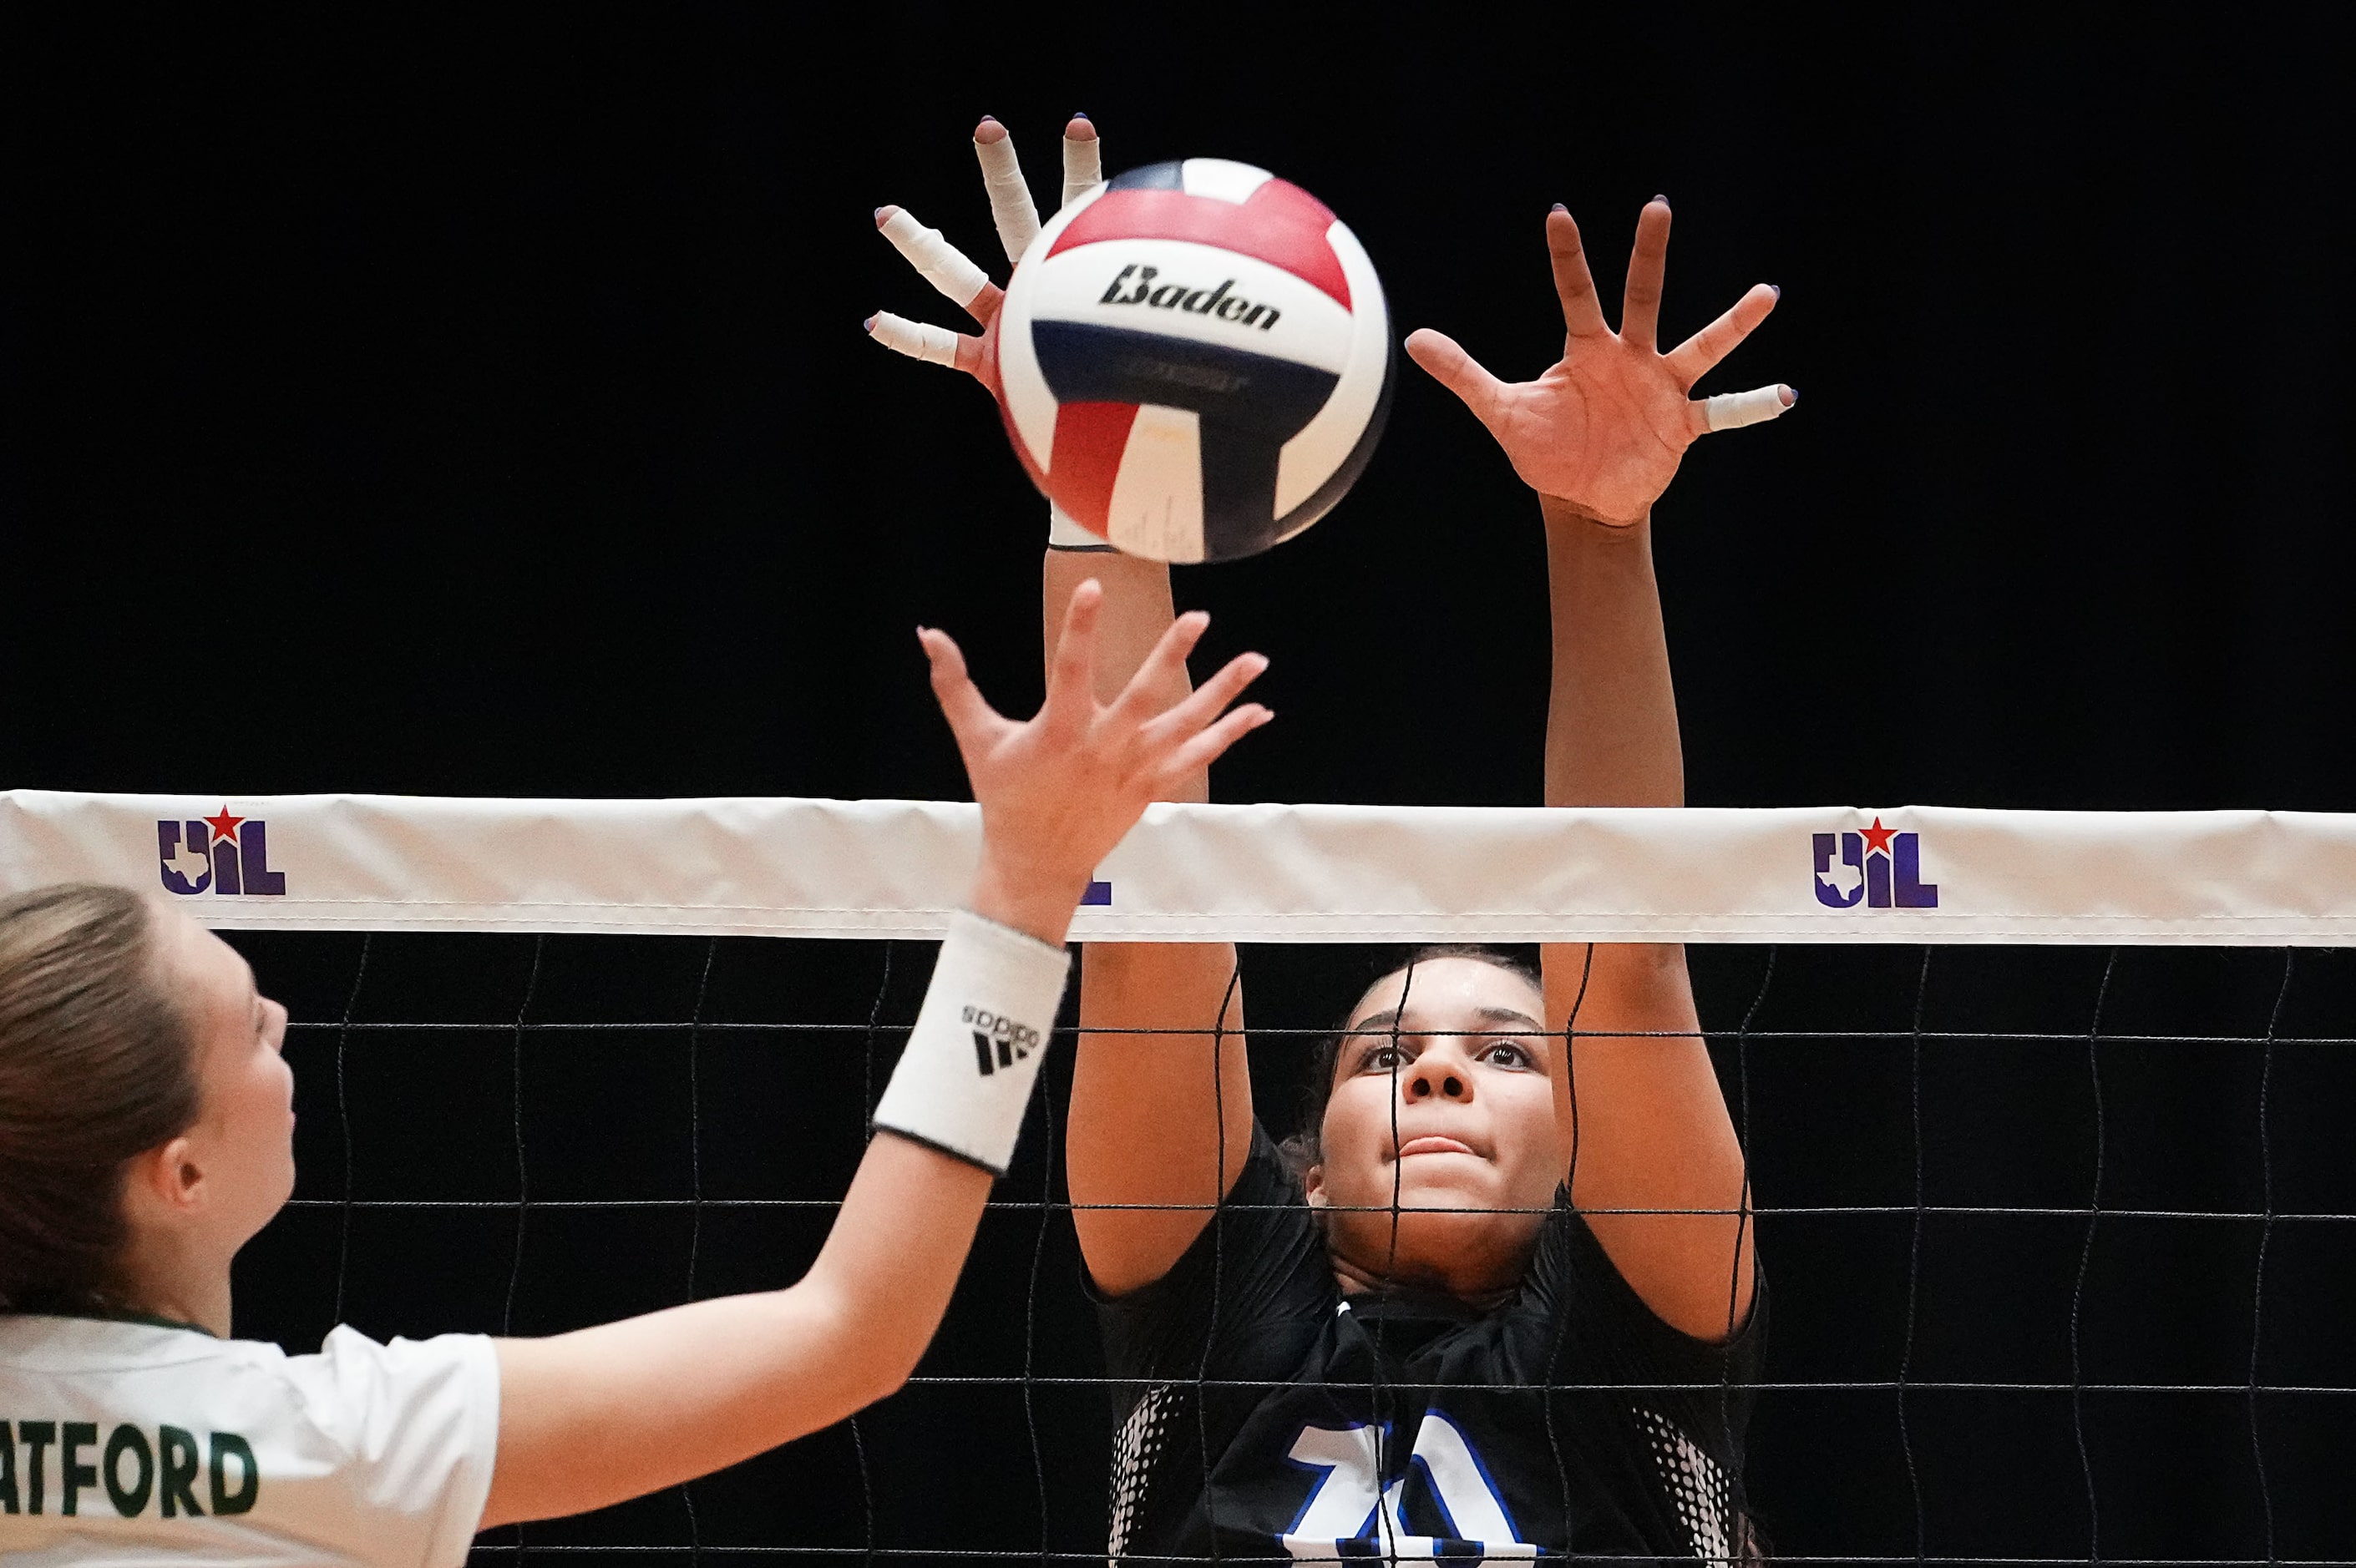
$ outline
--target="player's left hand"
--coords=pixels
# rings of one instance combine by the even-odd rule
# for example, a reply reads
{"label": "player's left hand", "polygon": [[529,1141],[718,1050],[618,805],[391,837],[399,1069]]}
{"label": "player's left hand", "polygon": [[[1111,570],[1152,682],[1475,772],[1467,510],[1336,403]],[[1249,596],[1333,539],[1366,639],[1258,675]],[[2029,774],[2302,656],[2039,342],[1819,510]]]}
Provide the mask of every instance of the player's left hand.
{"label": "player's left hand", "polygon": [[1740,344],[1773,309],[1781,290],[1759,283],[1714,322],[1665,355],[1655,342],[1671,217],[1667,199],[1657,196],[1643,208],[1627,274],[1620,330],[1615,334],[1604,320],[1576,224],[1560,204],[1547,218],[1547,234],[1567,332],[1563,358],[1532,382],[1503,383],[1447,336],[1427,328],[1409,335],[1404,346],[1417,362],[1458,395],[1498,441],[1524,482],[1599,522],[1626,527],[1643,519],[1675,475],[1686,449],[1703,433],[1776,417],[1797,401],[1792,388],[1780,385],[1697,400],[1689,397],[1691,387]]}
{"label": "player's left hand", "polygon": [[[866,330],[881,344],[905,355],[963,370],[990,385],[990,343],[1004,291],[937,230],[926,227],[900,207],[877,208],[876,226],[920,274],[985,328],[981,335],[964,334],[879,311],[865,322]],[[1009,133],[996,119],[985,117],[975,131],[974,145],[1001,242],[1011,266],[1018,262],[1041,227]],[[1095,128],[1084,115],[1075,115],[1065,127],[1063,205],[1102,182],[1100,151]]]}
{"label": "player's left hand", "polygon": [[1169,702],[1171,691],[1184,692],[1183,664],[1209,624],[1208,615],[1194,611],[1173,620],[1120,692],[1107,703],[1096,696],[1095,671],[1103,587],[1092,579],[1073,592],[1056,645],[1044,704],[1033,719],[1022,722],[999,714],[976,688],[955,641],[939,629],[919,629],[937,699],[953,733],[982,816],[983,840],[975,910],[1055,942],[1095,869],[1153,802],[1164,799],[1273,715],[1258,702],[1228,708],[1268,665],[1258,653],[1238,655],[1192,693]]}

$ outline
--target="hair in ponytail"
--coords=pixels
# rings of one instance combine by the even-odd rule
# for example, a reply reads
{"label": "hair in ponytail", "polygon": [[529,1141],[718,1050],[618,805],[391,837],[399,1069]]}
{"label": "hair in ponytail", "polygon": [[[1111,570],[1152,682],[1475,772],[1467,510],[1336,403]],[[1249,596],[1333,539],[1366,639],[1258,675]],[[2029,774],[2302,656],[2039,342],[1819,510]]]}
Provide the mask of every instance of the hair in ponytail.
{"label": "hair in ponytail", "polygon": [[191,1029],[168,996],[156,951],[155,915],[140,897],[123,889],[87,884],[61,884],[0,899],[0,1311],[70,1311],[119,1307],[117,1265],[126,1237],[122,1174],[130,1158],[185,1131],[198,1117],[200,1099]]}

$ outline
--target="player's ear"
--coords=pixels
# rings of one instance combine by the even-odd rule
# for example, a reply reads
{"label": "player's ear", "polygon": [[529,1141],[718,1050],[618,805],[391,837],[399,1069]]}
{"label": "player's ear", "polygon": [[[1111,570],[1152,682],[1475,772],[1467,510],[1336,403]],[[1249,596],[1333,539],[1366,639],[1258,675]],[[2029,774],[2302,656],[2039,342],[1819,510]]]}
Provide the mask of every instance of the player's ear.
{"label": "player's ear", "polygon": [[184,1213],[199,1202],[204,1179],[190,1138],[183,1135],[134,1157],[125,1171],[123,1193],[126,1208],[165,1217]]}
{"label": "player's ear", "polygon": [[1324,1189],[1323,1164],[1310,1166],[1303,1173],[1302,1179],[1307,1204],[1312,1208],[1325,1208],[1331,1205]]}

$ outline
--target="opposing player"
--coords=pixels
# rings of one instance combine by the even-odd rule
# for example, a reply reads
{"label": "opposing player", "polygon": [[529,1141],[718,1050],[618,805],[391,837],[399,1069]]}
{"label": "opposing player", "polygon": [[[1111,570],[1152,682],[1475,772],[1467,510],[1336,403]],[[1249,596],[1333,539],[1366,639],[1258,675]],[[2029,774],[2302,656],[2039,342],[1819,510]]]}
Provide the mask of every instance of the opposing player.
{"label": "opposing player", "polygon": [[[462,1563],[477,1529],[594,1509],[701,1475],[839,1420],[901,1386],[939,1324],[991,1187],[1013,1153],[1029,1092],[1065,985],[1065,930],[1094,868],[1153,800],[1269,716],[1255,704],[1225,712],[1265,662],[1239,656],[1190,698],[1164,703],[1205,620],[1178,621],[1108,702],[1094,696],[1101,592],[1087,583],[1072,595],[1044,708],[1022,724],[990,709],[945,633],[921,631],[937,693],[982,810],[982,852],[968,910],[956,916],[908,1046],[874,1115],[878,1127],[818,1260],[792,1288],[711,1300],[542,1340],[455,1336],[380,1345],[339,1328],[312,1357],[230,1339],[231,1258],[284,1202],[293,1186],[291,1077],[279,1051],[286,1018],[232,950],[181,914],[117,889],[66,884],[0,900],[0,1552],[12,1563],[154,1563],[169,1558],[425,1565]],[[1005,1039],[1000,1072],[978,1074],[971,1040],[978,1029]]]}
{"label": "opposing player", "polygon": [[[1538,976],[1480,949],[1427,953],[1373,983],[1321,1064],[1321,1093],[1291,1167],[1254,1117],[1234,950],[1225,944],[1105,944],[1087,949],[1066,1163],[1076,1227],[1118,1384],[1111,1553],[1476,1560],[1578,1552],[1646,1559],[1746,1559],[1758,1552],[1740,1491],[1742,1434],[1762,1336],[1744,1163],[1699,1031],[1680,946],[1547,945]],[[1562,359],[1534,382],[1502,384],[1440,333],[1414,333],[1408,351],[1481,417],[1537,496],[1548,543],[1554,663],[1546,750],[1547,805],[1680,805],[1684,790],[1676,720],[1649,542],[1650,513],[1690,444],[1730,410],[1771,417],[1795,400],[1784,388],[1710,405],[1688,390],[1771,312],[1778,293],[1762,284],[1697,336],[1664,355],[1655,342],[1671,209],[1658,197],[1643,208],[1617,333],[1605,323],[1574,221],[1558,205],[1545,224],[1567,335]],[[1059,518],[1043,571],[1050,658],[1061,607],[1084,576],[1107,585],[1107,645],[1140,657],[1173,614],[1166,569],[1119,556]],[[978,371],[980,345],[944,333],[920,342],[886,343]],[[1066,130],[1067,165],[1095,166],[1093,130],[1078,120]],[[978,134],[986,170],[1004,131],[988,122]],[[1207,799],[1207,774],[1195,775],[1173,798]],[[969,308],[987,325],[997,299],[979,290]]]}

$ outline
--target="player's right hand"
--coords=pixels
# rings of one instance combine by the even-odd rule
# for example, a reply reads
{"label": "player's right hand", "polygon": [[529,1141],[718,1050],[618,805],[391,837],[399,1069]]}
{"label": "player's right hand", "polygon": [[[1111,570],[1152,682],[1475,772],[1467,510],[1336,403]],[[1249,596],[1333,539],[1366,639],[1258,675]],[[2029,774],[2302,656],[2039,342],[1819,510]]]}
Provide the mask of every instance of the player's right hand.
{"label": "player's right hand", "polygon": [[[880,344],[908,356],[963,370],[990,385],[990,339],[1003,296],[1002,289],[937,230],[925,227],[901,207],[887,206],[875,209],[876,226],[918,272],[986,329],[980,336],[966,334],[880,311],[866,320],[866,329]],[[1001,246],[1011,266],[1018,262],[1039,230],[1039,219],[1005,126],[986,116],[975,131],[974,144]],[[1085,116],[1076,114],[1065,127],[1063,206],[1102,181],[1100,150],[1094,127]]]}
{"label": "player's right hand", "polygon": [[1162,798],[1274,715],[1257,702],[1224,711],[1268,666],[1258,653],[1239,655],[1183,699],[1169,704],[1164,698],[1210,622],[1200,611],[1176,618],[1121,691],[1108,704],[1095,696],[1095,666],[1102,586],[1091,578],[1072,593],[1041,710],[1025,723],[993,709],[970,679],[957,643],[938,629],[920,628],[935,694],[950,726],[982,816],[983,847],[975,912],[1058,943],[1094,871],[1154,800]]}

